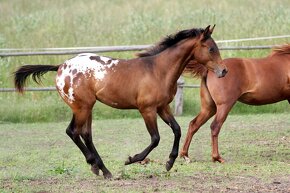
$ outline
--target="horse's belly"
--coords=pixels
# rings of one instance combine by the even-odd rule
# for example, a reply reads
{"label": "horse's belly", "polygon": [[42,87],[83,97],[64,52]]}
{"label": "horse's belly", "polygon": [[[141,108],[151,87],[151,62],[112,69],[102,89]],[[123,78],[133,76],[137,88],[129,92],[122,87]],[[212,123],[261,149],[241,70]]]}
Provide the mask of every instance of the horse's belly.
{"label": "horse's belly", "polygon": [[246,104],[251,105],[262,105],[275,103],[286,99],[284,96],[279,93],[246,93],[242,95],[238,100],[239,101]]}
{"label": "horse's belly", "polygon": [[104,88],[100,88],[96,89],[96,91],[95,95],[97,100],[111,107],[119,109],[136,109],[136,100],[134,100],[134,93],[124,92],[121,91],[123,90],[119,90],[116,88],[112,88],[102,87]]}

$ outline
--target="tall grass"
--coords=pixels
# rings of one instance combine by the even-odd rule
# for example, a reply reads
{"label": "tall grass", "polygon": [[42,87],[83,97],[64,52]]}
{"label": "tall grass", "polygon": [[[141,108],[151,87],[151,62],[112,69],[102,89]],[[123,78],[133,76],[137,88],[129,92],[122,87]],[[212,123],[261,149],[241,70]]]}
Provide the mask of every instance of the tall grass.
{"label": "tall grass", "polygon": [[[226,0],[184,1],[162,0],[135,1],[115,0],[110,1],[94,0],[81,1],[71,0],[54,0],[48,1],[34,0],[30,1],[20,0],[9,1],[3,0],[0,3],[0,48],[30,48],[53,47],[94,46],[117,45],[152,44],[158,41],[162,37],[182,29],[194,27],[205,27],[210,24],[217,24],[213,37],[217,40],[289,34],[290,30],[290,5],[288,0],[267,1],[261,0],[252,1]],[[20,96],[14,93],[0,93],[0,121],[11,121],[15,122],[24,121],[45,121],[69,119],[70,111],[60,99],[55,92],[46,92],[42,93],[34,92]],[[31,56],[29,57],[13,57],[0,59],[0,87],[13,87],[11,73],[19,66],[25,64],[60,64],[70,56]],[[232,113],[269,112],[289,112],[289,107],[284,102],[276,105],[261,107],[257,109],[238,104]],[[103,105],[97,104],[95,111],[95,118],[139,116],[136,112],[130,111],[113,110]],[[195,115],[199,109],[199,97],[198,90],[187,89],[185,95],[185,114]],[[259,57],[267,55],[269,51],[222,51],[223,58],[232,57]],[[290,40],[285,38],[272,40],[236,43],[231,45],[257,45],[282,44]],[[53,86],[55,73],[46,74],[43,82],[43,86]],[[106,55],[123,58],[130,58],[135,57],[131,51],[124,53],[107,53]],[[29,86],[37,86],[32,82]],[[187,78],[187,82],[194,81]],[[193,82],[199,83],[198,79]]]}

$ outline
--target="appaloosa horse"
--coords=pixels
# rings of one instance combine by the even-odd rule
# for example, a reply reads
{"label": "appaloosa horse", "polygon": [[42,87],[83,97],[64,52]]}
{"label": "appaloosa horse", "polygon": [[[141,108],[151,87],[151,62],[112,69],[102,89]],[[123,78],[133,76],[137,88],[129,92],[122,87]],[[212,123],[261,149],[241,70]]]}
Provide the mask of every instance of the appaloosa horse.
{"label": "appaloosa horse", "polygon": [[178,154],[178,150],[181,133],[180,128],[173,116],[170,109],[169,104],[173,99],[176,92],[177,84],[177,80],[183,71],[188,61],[194,60],[204,65],[209,69],[214,71],[218,77],[223,77],[227,72],[225,67],[221,63],[221,59],[218,48],[211,36],[213,29],[209,26],[204,29],[197,29],[195,28],[181,31],[164,39],[158,44],[144,52],[139,54],[137,58],[127,60],[123,59],[115,59],[88,53],[81,54],[64,62],[62,65],[26,65],[19,68],[15,73],[15,86],[19,92],[23,92],[26,79],[30,74],[37,83],[43,74],[49,71],[57,71],[56,82],[56,87],[60,95],[67,104],[72,110],[73,116],[66,132],[83,153],[93,172],[98,175],[100,168],[105,178],[112,178],[110,171],[105,166],[98,153],[92,141],[91,129],[92,119],[92,110],[96,100],[100,101],[105,104],[118,109],[138,109],[144,120],[148,131],[151,137],[151,142],[149,146],[140,153],[128,158],[125,164],[130,164],[136,162],[141,161],[158,145],[160,138],[157,126],[157,113],[172,129],[175,137],[172,150],[166,165],[167,170],[171,169]]}
{"label": "appaloosa horse", "polygon": [[212,157],[213,161],[224,162],[224,160],[220,155],[218,149],[218,136],[223,123],[226,119],[228,114],[236,102],[237,101],[251,105],[262,105],[274,103],[281,101],[286,100],[290,103],[290,44],[275,48],[270,55],[264,58],[255,59],[231,58],[223,60],[223,64],[227,66],[228,70],[227,76],[221,79],[217,79],[211,72],[207,73],[207,69],[203,65],[199,65],[194,61],[190,62],[186,67],[185,72],[193,71],[195,75],[202,77],[200,94],[201,98],[201,110],[197,117],[196,117],[190,122],[186,138],[180,156],[185,158],[185,160],[189,162],[188,151],[193,135],[197,132],[200,127],[205,123],[214,115],[216,115],[210,127],[211,128],[212,148]]}

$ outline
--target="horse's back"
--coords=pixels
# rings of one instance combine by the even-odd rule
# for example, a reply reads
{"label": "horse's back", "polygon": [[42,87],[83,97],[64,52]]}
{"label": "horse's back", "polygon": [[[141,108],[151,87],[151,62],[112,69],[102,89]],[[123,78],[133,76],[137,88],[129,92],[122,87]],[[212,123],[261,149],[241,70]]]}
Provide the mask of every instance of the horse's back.
{"label": "horse's back", "polygon": [[290,99],[290,55],[285,55],[287,56],[271,57],[271,56],[259,59],[248,59],[245,65],[248,65],[245,67],[250,86],[248,91],[239,100],[248,104],[256,105],[260,105],[273,103],[288,99]]}
{"label": "horse's back", "polygon": [[290,58],[285,57],[279,60],[279,58],[271,58],[268,57],[257,59],[245,58],[229,58],[222,61],[228,67],[228,72],[226,76],[219,79],[215,77],[213,73],[209,72],[207,78],[207,84],[209,91],[216,103],[226,103],[238,100],[241,102],[252,105],[260,105],[274,103],[283,100],[290,100]]}

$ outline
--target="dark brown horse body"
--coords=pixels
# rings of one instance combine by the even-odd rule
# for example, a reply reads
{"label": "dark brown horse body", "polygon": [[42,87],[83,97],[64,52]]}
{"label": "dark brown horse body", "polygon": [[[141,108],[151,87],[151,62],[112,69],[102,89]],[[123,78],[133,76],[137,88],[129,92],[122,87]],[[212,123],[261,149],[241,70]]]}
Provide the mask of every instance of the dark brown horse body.
{"label": "dark brown horse body", "polygon": [[[188,161],[190,161],[188,157],[188,150],[193,136],[205,122],[214,115],[216,115],[211,125],[212,145],[212,157],[213,161],[224,162],[218,151],[218,135],[223,124],[236,101],[251,105],[263,105],[278,102],[284,100],[288,100],[290,104],[290,44],[276,49],[268,57],[257,59],[252,59],[232,58],[223,60],[223,64],[227,66],[228,70],[228,75],[221,79],[217,79],[210,71],[206,76],[202,78],[200,94],[201,96],[201,110],[197,117],[196,117],[190,122],[186,138],[180,156],[185,158]],[[185,69],[187,72],[190,67],[189,65],[187,70]],[[202,74],[207,74],[203,72]]]}
{"label": "dark brown horse body", "polygon": [[56,79],[56,86],[59,93],[63,99],[71,108],[73,112],[73,118],[66,131],[67,133],[83,153],[93,172],[98,175],[100,168],[105,178],[110,178],[112,175],[103,163],[92,141],[91,129],[92,117],[92,110],[96,100],[98,100],[112,107],[122,109],[138,109],[144,120],[149,133],[151,137],[151,144],[140,153],[128,158],[125,164],[130,164],[136,162],[141,161],[158,145],[160,138],[157,126],[157,114],[172,128],[175,138],[169,160],[166,165],[166,169],[170,170],[178,154],[179,141],[181,133],[180,128],[173,116],[170,109],[169,104],[173,99],[177,85],[177,80],[183,71],[185,66],[189,60],[193,60],[206,66],[207,68],[216,72],[217,76],[221,77],[226,74],[226,70],[224,66],[220,65],[221,61],[219,51],[215,43],[211,37],[212,30],[209,26],[205,29],[196,29],[184,30],[177,33],[166,38],[154,47],[143,53],[140,53],[138,58],[128,60],[116,59],[89,54],[81,54],[67,61],[63,64],[58,66],[45,65],[29,65],[23,66],[15,72],[15,83],[16,87],[19,91],[23,91],[26,78],[31,75],[36,82],[40,76],[49,71],[58,71]]}

